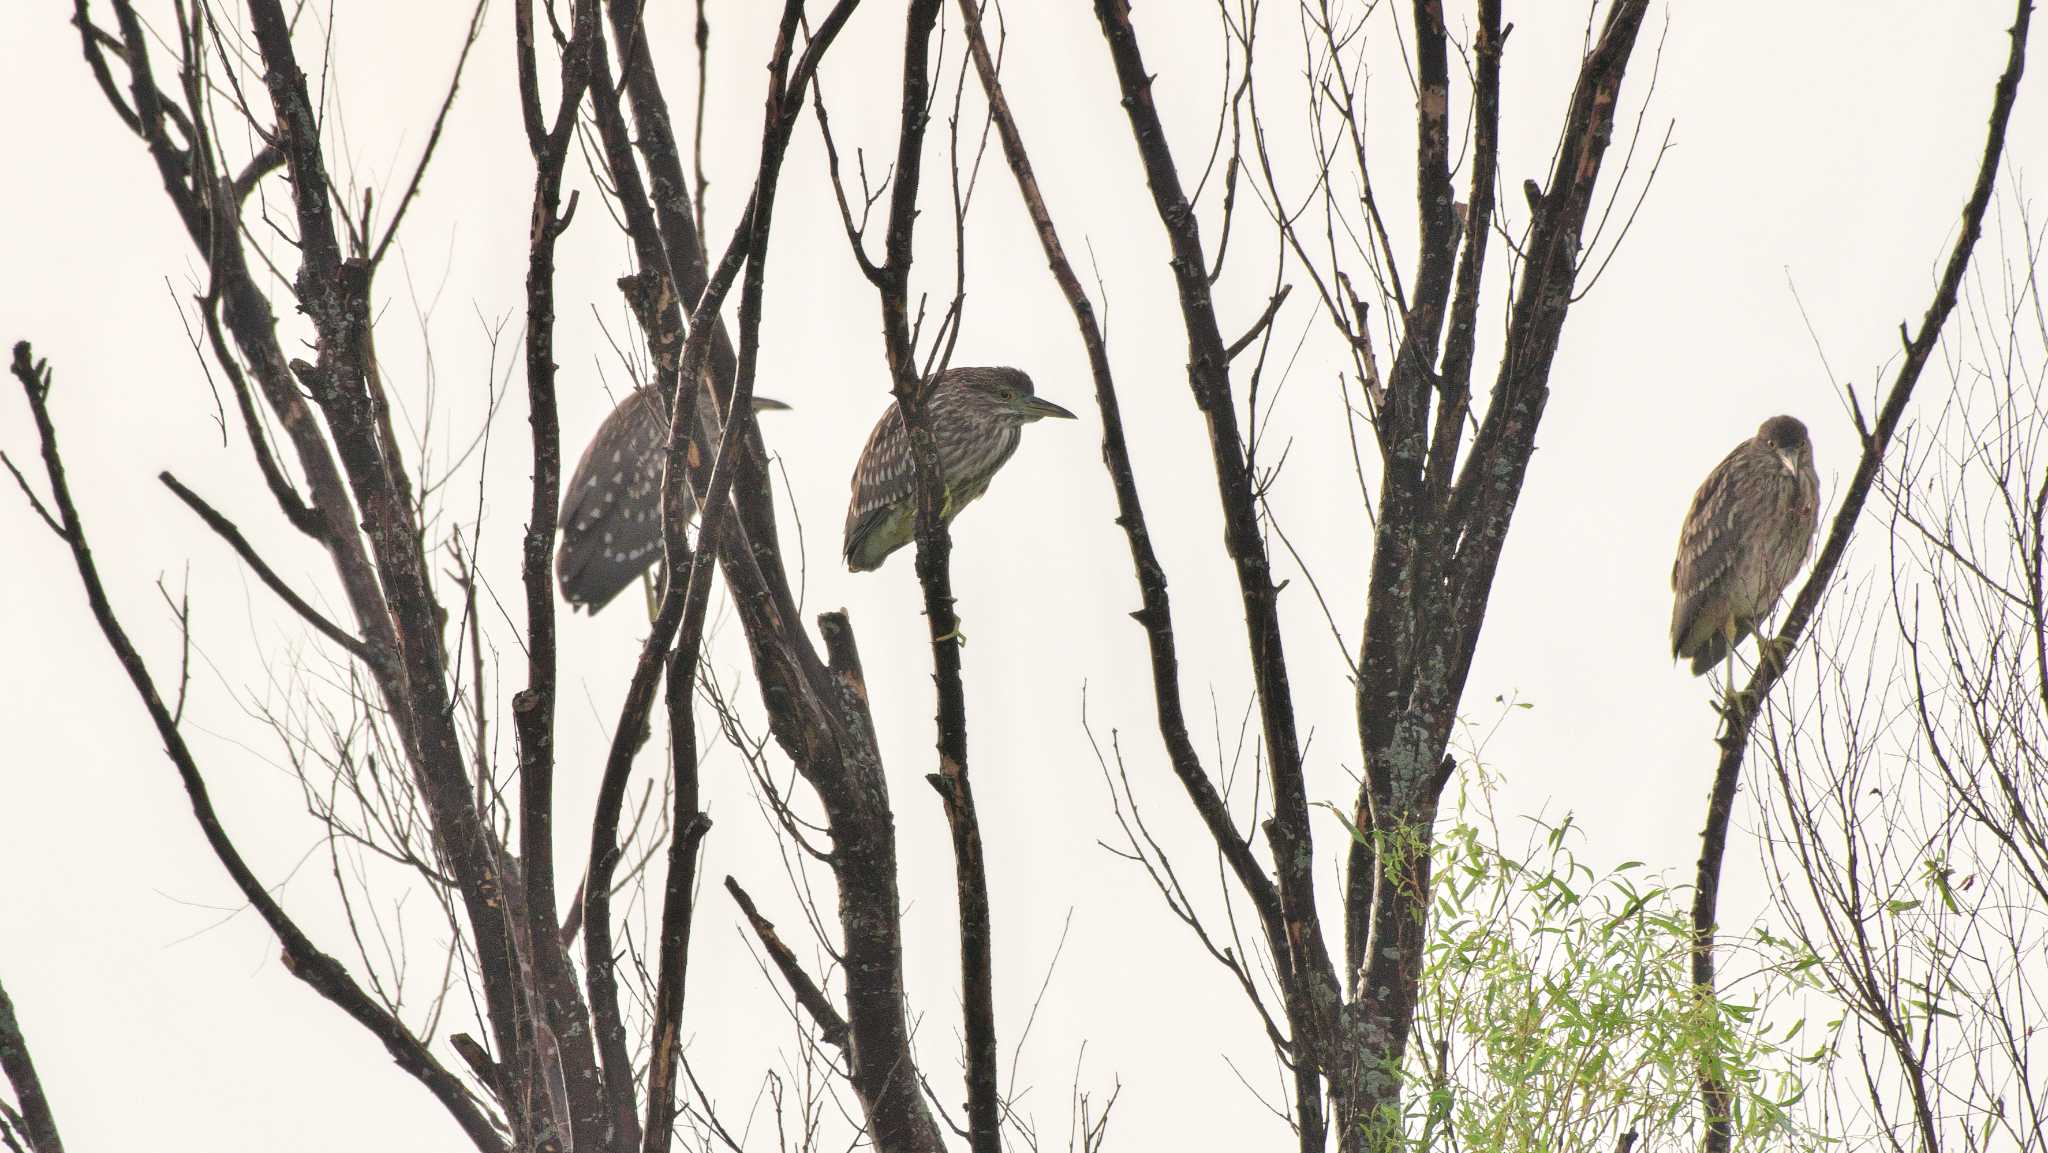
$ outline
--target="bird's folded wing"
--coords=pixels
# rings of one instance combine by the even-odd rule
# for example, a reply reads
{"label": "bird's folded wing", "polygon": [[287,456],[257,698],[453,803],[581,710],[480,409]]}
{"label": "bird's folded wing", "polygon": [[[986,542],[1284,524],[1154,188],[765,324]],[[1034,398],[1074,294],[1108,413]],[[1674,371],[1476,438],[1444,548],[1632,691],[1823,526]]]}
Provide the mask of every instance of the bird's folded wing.
{"label": "bird's folded wing", "polygon": [[1767,470],[1779,467],[1769,450],[1747,441],[1717,465],[1697,491],[1683,526],[1672,573],[1672,587],[1681,601],[1695,597],[1725,579],[1735,565],[1746,531],[1743,515],[1744,492],[1756,492],[1760,484],[1771,479]]}
{"label": "bird's folded wing", "polygon": [[853,538],[857,527],[888,506],[911,498],[914,492],[914,474],[899,409],[893,403],[876,424],[859,459],[853,481],[846,526],[849,544]]}

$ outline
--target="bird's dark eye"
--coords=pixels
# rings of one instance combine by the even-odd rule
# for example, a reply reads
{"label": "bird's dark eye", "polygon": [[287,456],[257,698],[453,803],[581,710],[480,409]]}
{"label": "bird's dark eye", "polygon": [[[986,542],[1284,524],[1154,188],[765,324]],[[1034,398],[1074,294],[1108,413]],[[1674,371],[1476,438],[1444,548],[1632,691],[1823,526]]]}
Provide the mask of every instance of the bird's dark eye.
{"label": "bird's dark eye", "polygon": [[1010,389],[1003,389],[1000,394],[1001,398],[1006,401],[1013,400],[1015,396],[1014,391]]}

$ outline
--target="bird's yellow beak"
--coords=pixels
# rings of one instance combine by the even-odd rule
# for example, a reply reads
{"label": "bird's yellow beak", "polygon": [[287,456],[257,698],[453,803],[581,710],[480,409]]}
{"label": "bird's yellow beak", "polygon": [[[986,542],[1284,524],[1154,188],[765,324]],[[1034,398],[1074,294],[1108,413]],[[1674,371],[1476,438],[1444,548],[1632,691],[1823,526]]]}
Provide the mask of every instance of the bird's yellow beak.
{"label": "bird's yellow beak", "polygon": [[1028,420],[1035,420],[1047,418],[1066,419],[1076,419],[1075,414],[1059,405],[1035,396],[1026,394],[1017,396],[1011,403],[1013,411]]}

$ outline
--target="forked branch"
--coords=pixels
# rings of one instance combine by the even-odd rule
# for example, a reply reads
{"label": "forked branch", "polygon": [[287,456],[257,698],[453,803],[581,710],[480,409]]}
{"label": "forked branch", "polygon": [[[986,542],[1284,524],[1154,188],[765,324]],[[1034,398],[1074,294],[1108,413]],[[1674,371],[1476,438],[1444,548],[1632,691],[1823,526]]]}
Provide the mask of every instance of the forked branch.
{"label": "forked branch", "polygon": [[251,869],[222,824],[197,763],[172,713],[108,599],[85,529],[71,495],[53,421],[48,406],[53,378],[46,362],[36,361],[26,341],[15,344],[10,369],[22,386],[38,437],[50,498],[94,618],[104,638],[140,698],[176,770],[206,843],[237,889],[282,944],[284,968],[377,1036],[399,1066],[429,1089],[482,1153],[505,1153],[506,1147],[496,1127],[459,1079],[447,1071],[406,1026],[365,992],[338,961],[318,949]]}

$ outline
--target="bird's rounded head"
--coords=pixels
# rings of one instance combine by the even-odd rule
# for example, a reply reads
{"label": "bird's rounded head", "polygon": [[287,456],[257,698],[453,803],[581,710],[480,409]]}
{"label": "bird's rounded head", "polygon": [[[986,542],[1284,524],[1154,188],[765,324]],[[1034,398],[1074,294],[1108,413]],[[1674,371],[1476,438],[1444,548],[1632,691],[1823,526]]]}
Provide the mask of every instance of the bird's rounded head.
{"label": "bird's rounded head", "polygon": [[1810,442],[1808,432],[1803,422],[1789,415],[1779,415],[1768,419],[1759,426],[1757,437],[1777,451],[1784,453],[1795,453],[1803,450],[1810,451]]}
{"label": "bird's rounded head", "polygon": [[947,370],[942,380],[971,390],[998,412],[1020,424],[1047,418],[1075,419],[1074,414],[1063,407],[1035,396],[1033,382],[1023,370],[1004,366],[962,367]]}
{"label": "bird's rounded head", "polygon": [[1766,420],[1758,429],[1757,438],[1779,457],[1789,471],[1796,475],[1811,470],[1813,466],[1813,450],[1807,429],[1801,421],[1789,415],[1779,415]]}

